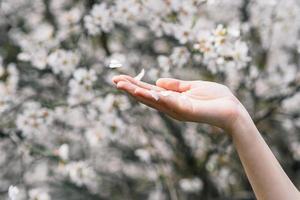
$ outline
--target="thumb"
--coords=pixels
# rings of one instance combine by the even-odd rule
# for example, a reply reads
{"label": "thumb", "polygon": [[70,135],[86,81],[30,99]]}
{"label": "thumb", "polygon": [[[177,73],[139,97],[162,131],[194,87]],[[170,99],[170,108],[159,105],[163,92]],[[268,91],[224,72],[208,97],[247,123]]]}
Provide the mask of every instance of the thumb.
{"label": "thumb", "polygon": [[185,81],[177,79],[169,78],[161,78],[157,80],[156,83],[157,86],[165,89],[174,91],[179,92],[184,92],[190,89],[191,87],[191,85],[189,81]]}

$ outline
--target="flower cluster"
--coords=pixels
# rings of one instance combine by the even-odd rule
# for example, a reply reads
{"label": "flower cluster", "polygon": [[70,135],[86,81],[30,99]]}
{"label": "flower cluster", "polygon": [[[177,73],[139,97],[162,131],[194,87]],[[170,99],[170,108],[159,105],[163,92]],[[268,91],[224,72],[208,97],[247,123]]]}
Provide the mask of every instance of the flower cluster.
{"label": "flower cluster", "polygon": [[107,8],[107,4],[105,3],[101,3],[103,4],[94,5],[89,15],[85,16],[84,19],[85,26],[88,31],[91,35],[95,35],[101,33],[101,31],[106,32],[108,32],[113,28],[114,24],[112,20],[112,13],[113,11]]}
{"label": "flower cluster", "polygon": [[68,163],[66,166],[62,166],[63,169],[62,169],[68,178],[69,177],[72,182],[79,186],[95,184],[96,183],[91,182],[95,177],[96,174],[95,173],[91,167],[87,165],[88,164],[83,161],[81,162],[74,162]]}
{"label": "flower cluster", "polygon": [[24,111],[20,114],[18,116],[16,120],[16,125],[18,129],[22,131],[22,133],[26,136],[31,137],[35,135],[39,136],[42,133],[47,133],[47,129],[48,127],[51,123],[52,122],[51,111],[46,108],[41,108],[41,106],[36,102],[30,102],[25,105],[24,106]]}
{"label": "flower cluster", "polygon": [[240,30],[233,28],[227,29],[222,25],[218,25],[216,29],[211,33],[206,33],[204,32],[200,34],[197,39],[198,41],[194,46],[195,49],[202,53],[203,57],[203,61],[212,72],[215,73],[218,71],[226,70],[227,68],[234,67],[239,69],[245,67],[250,60],[248,47],[245,42],[243,42],[239,39],[240,35]]}
{"label": "flower cluster", "polygon": [[47,62],[52,69],[53,71],[53,73],[58,74],[62,73],[65,76],[70,76],[78,64],[79,62],[79,55],[74,53],[70,51],[61,50],[57,50],[53,52],[48,56]]}
{"label": "flower cluster", "polygon": [[91,100],[94,98],[93,85],[94,83],[97,79],[95,71],[92,69],[88,70],[83,68],[79,68],[81,69],[76,70],[73,75],[73,79],[70,80],[69,85],[70,89],[70,93],[68,99],[68,104],[73,105],[86,102]]}
{"label": "flower cluster", "polygon": [[19,76],[18,78],[19,73],[15,65],[16,64],[10,64],[6,67],[4,67],[2,59],[2,57],[0,57],[0,114],[3,113],[11,108],[15,99],[13,98],[15,97],[18,84],[19,80]]}

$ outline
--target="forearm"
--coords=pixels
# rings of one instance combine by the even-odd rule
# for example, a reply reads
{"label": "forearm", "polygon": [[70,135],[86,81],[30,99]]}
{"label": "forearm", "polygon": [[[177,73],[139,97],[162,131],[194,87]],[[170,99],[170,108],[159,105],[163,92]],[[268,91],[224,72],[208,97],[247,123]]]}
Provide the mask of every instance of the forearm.
{"label": "forearm", "polygon": [[297,189],[291,181],[283,170],[279,163],[270,149],[258,131],[251,118],[245,110],[244,108],[241,108],[240,114],[234,125],[230,131],[231,136],[240,158],[249,180],[258,200],[293,200],[300,199],[299,193]]}

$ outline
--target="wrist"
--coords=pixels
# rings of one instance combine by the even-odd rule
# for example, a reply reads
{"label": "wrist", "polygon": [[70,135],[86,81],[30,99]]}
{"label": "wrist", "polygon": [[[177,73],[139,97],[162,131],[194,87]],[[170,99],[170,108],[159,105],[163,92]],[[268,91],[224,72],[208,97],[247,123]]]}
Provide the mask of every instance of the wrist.
{"label": "wrist", "polygon": [[250,131],[251,132],[250,130],[256,129],[256,127],[251,117],[245,108],[240,102],[239,105],[237,107],[237,113],[235,118],[230,125],[227,130],[226,130],[231,137],[235,137],[238,134],[243,134]]}

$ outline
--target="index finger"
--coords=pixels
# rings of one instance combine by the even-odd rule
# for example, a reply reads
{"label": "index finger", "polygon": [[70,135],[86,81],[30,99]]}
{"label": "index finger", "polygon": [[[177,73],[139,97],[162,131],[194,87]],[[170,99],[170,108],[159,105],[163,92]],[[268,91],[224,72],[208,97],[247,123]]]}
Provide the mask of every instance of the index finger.
{"label": "index finger", "polygon": [[126,75],[119,75],[114,77],[113,76],[113,81],[116,85],[119,81],[128,81],[133,84],[137,85],[137,86],[148,90],[161,91],[165,91],[165,89],[148,83],[134,79],[133,77]]}

